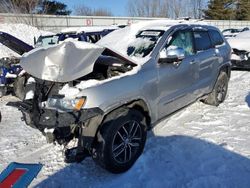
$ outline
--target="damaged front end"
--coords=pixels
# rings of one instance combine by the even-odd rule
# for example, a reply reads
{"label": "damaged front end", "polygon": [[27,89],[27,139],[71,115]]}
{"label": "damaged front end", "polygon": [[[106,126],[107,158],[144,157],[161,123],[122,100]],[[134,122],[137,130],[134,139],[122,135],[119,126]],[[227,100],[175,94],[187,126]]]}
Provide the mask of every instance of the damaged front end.
{"label": "damaged front end", "polygon": [[250,69],[250,52],[248,51],[243,50],[233,49],[231,59],[232,65],[232,69]]}
{"label": "damaged front end", "polygon": [[[16,102],[12,102],[8,103],[8,105],[16,107],[23,113],[23,119],[27,125],[40,130],[46,137],[48,142],[57,142],[60,144],[67,144],[71,139],[79,137],[79,134],[84,134],[80,136],[90,136],[94,137],[96,134],[91,134],[92,130],[88,130],[94,127],[89,125],[94,122],[94,124],[99,124],[99,119],[101,120],[103,113],[102,109],[97,108],[87,109],[83,109],[84,102],[85,98],[79,99],[71,99],[73,100],[64,99],[64,96],[58,94],[60,89],[63,87],[64,83],[58,83],[36,79],[36,84],[35,91],[33,99]],[[71,103],[72,108],[70,110],[69,104],[62,104],[64,103]],[[89,144],[87,142],[85,146],[90,146],[91,140]],[[84,128],[84,133],[81,132]],[[51,106],[53,102],[54,106]]]}
{"label": "damaged front end", "polygon": [[[78,139],[78,143],[77,147],[69,149],[65,152],[66,156],[66,161],[69,162],[81,161],[85,155],[83,153],[90,153],[97,129],[101,122],[103,117],[103,112],[100,108],[83,109],[84,101],[79,100],[80,102],[73,103],[73,100],[69,100],[72,104],[72,109],[61,109],[44,105],[53,99],[54,99],[54,102],[59,102],[64,103],[70,102],[61,95],[58,95],[58,91],[63,87],[64,83],[58,83],[40,80],[41,79],[36,79],[36,84],[35,91],[33,99],[15,102],[9,102],[7,105],[16,107],[22,112],[25,123],[33,128],[40,130],[46,137],[48,143],[58,142],[61,145],[67,146],[70,141],[74,139]],[[74,155],[69,157],[67,155],[71,154],[70,150],[77,150]],[[78,156],[80,155],[80,161]]]}
{"label": "damaged front end", "polygon": [[[39,69],[35,68],[34,63],[30,64],[30,60],[33,60],[33,54],[22,61],[25,63],[24,68],[29,65],[34,65],[26,69],[35,77],[35,87],[32,99],[16,102],[10,102],[8,105],[16,107],[22,112],[24,121],[28,125],[41,131],[46,137],[48,142],[56,142],[66,146],[73,139],[78,139],[78,144],[76,148],[72,148],[77,150],[73,157],[67,157],[72,155],[71,148],[65,152],[66,155],[66,161],[80,161],[78,156],[85,156],[81,153],[91,153],[99,125],[101,124],[104,116],[104,112],[99,107],[85,108],[86,101],[88,100],[88,96],[82,96],[78,94],[84,89],[79,86],[89,80],[102,81],[125,73],[133,69],[136,65],[120,56],[111,50],[103,49],[101,54],[98,48],[99,56],[95,55],[95,58],[88,56],[95,50],[91,49],[86,49],[82,51],[82,53],[87,52],[81,57],[77,57],[83,62],[67,62],[74,66],[70,69],[65,69],[66,59],[62,62],[53,60],[54,55],[58,53],[58,50],[46,57],[44,63],[40,65],[44,70],[48,70],[55,73],[54,68],[59,66],[59,71],[52,75],[43,72],[38,73]],[[59,52],[62,48],[65,52],[61,55],[61,59],[68,54],[67,50],[67,45],[62,45],[59,49]],[[70,95],[70,89],[79,92],[75,95]],[[84,67],[85,61],[86,63],[87,70],[80,69],[75,67]],[[48,54],[47,52],[41,51],[40,55]],[[87,60],[92,60],[92,62],[86,61]],[[81,77],[77,76],[81,73]],[[70,65],[66,65],[68,68]],[[73,74],[75,70],[75,75]]]}

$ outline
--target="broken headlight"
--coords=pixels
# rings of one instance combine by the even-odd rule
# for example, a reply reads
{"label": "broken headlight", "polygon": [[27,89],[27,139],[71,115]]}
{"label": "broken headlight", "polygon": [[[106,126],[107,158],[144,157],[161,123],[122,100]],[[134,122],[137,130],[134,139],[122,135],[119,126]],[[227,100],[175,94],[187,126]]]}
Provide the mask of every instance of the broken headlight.
{"label": "broken headlight", "polygon": [[48,98],[47,103],[46,101],[46,106],[50,108],[54,108],[62,110],[80,110],[84,105],[86,101],[86,97],[83,97],[74,99],[56,98]]}

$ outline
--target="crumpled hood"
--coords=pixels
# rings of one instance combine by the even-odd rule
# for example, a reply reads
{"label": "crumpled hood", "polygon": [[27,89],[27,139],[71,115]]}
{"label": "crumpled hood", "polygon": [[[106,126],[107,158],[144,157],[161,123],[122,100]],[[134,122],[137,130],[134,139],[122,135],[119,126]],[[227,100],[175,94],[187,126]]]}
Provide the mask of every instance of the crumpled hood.
{"label": "crumpled hood", "polygon": [[68,82],[76,79],[86,75],[93,71],[94,63],[104,50],[105,48],[97,45],[85,42],[81,42],[73,40],[69,40],[59,44],[51,47],[43,48],[39,48],[35,49],[30,52],[23,55],[21,59],[20,64],[24,70],[35,77],[45,80],[49,81],[60,82]]}

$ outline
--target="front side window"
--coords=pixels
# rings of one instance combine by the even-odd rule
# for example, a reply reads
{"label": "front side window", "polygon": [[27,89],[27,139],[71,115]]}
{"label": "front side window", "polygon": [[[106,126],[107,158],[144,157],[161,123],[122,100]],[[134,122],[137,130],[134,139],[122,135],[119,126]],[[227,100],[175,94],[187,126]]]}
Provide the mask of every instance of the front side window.
{"label": "front side window", "polygon": [[166,47],[166,50],[176,48],[180,48],[184,49],[186,57],[194,54],[193,39],[192,32],[190,31],[176,31],[178,32],[174,33]]}
{"label": "front side window", "polygon": [[210,49],[212,46],[211,41],[209,35],[207,31],[194,31],[194,35],[195,45],[196,51],[202,51]]}

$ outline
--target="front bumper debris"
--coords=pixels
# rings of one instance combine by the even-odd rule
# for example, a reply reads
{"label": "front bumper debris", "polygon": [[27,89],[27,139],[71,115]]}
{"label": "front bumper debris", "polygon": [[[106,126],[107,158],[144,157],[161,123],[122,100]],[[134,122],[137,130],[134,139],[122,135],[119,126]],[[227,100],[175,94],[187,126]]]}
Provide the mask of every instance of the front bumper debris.
{"label": "front bumper debris", "polygon": [[86,153],[90,152],[94,142],[98,128],[103,119],[104,113],[100,108],[83,109],[79,111],[63,112],[58,111],[54,109],[50,109],[40,108],[31,100],[24,100],[26,101],[10,102],[6,105],[18,108],[23,114],[23,119],[26,123],[28,125],[36,129],[39,129],[46,137],[48,143],[52,143],[55,142],[66,145],[74,138],[78,138],[77,148],[73,149],[77,152],[72,152],[76,154],[72,156],[71,149],[68,150],[66,159],[65,160],[69,162],[72,161],[81,161],[83,158],[83,152],[86,158]]}
{"label": "front bumper debris", "polygon": [[10,102],[6,105],[16,107],[20,110],[21,110],[24,116],[23,118],[28,126],[29,125],[30,125],[39,129],[40,130],[44,130],[45,128],[49,129],[54,128],[67,127],[73,124],[79,125],[84,123],[89,120],[97,116],[101,116],[103,115],[103,111],[99,108],[83,109],[79,111],[72,111],[66,112],[62,111],[58,111],[54,109],[39,108],[39,111],[34,111],[33,109],[32,100],[25,100],[27,101]]}

